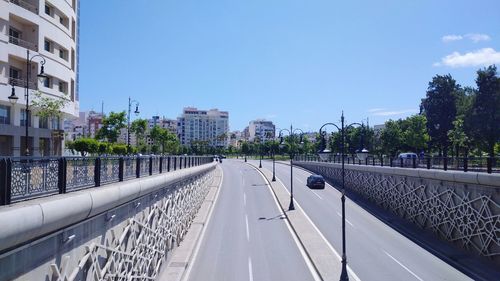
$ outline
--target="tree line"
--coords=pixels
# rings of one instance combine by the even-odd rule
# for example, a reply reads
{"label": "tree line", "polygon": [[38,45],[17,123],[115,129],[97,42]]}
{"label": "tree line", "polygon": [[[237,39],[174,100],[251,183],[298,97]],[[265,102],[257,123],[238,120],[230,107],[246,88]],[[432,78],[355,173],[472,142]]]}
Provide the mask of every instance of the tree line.
{"label": "tree line", "polygon": [[[361,149],[366,148],[374,155],[394,157],[403,152],[413,152],[419,155],[436,155],[445,157],[494,156],[500,154],[500,79],[495,65],[477,70],[476,87],[461,87],[451,75],[435,75],[429,83],[425,97],[421,101],[419,113],[403,119],[386,121],[381,130],[375,130],[366,126],[350,127],[346,130],[345,141],[345,150],[347,154],[352,154]],[[317,132],[311,141],[305,137],[300,145],[290,145],[297,144],[297,139],[286,138],[281,146],[276,140],[264,142],[240,142],[239,149],[229,148],[236,153],[257,155],[261,154],[268,155],[272,153],[305,153],[314,154],[327,148],[334,153],[341,153],[341,133],[336,131],[322,137]]]}
{"label": "tree line", "polygon": [[119,155],[143,153],[144,154],[177,154],[183,152],[176,134],[172,133],[168,129],[157,126],[157,125],[150,129],[148,127],[148,123],[147,119],[137,119],[130,123],[130,134],[134,134],[136,139],[135,145],[127,146],[127,140],[123,143],[119,143],[118,140],[123,129],[127,128],[127,124],[126,111],[120,112],[110,112],[109,116],[104,116],[102,122],[102,126],[96,134],[95,138],[81,138],[71,142],[66,142],[66,147],[71,150],[79,153],[83,156],[89,154],[115,154]]}

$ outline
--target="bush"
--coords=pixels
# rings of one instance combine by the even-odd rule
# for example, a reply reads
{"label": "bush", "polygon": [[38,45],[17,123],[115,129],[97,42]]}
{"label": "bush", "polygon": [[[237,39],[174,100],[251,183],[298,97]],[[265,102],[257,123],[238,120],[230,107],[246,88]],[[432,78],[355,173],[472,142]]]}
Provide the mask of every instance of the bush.
{"label": "bush", "polygon": [[93,153],[97,153],[99,149],[99,143],[97,140],[89,138],[82,138],[74,141],[71,148],[77,151],[83,156],[84,156],[88,153],[92,154]]}
{"label": "bush", "polygon": [[111,154],[112,152],[111,146],[108,143],[104,142],[99,142],[98,145],[98,151],[100,155],[105,154]]}
{"label": "bush", "polygon": [[123,155],[127,154],[127,145],[123,144],[114,144],[112,147],[112,153],[115,154],[119,155]]}

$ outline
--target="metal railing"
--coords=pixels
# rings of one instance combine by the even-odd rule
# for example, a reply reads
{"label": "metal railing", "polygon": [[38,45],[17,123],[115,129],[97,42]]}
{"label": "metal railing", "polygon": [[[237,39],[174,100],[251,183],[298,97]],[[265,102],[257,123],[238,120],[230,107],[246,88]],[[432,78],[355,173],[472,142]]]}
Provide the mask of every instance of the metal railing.
{"label": "metal railing", "polygon": [[[344,155],[344,164],[359,165],[383,166],[407,168],[416,168],[445,170],[453,170],[467,172],[477,172],[496,173],[500,173],[500,157],[458,157],[447,157],[429,156],[417,158],[395,158],[385,157],[369,156],[363,161],[359,160],[356,156],[348,155]],[[293,159],[296,161],[323,162],[338,163],[342,162],[342,155],[329,155],[323,159],[317,155],[298,155]]]}
{"label": "metal railing", "polygon": [[12,36],[9,36],[9,43],[10,43],[26,48],[34,51],[38,51],[38,46],[34,43]]}
{"label": "metal railing", "polygon": [[36,14],[38,14],[38,8],[34,5],[28,2],[21,0],[10,0],[10,2],[27,10]]}
{"label": "metal railing", "polygon": [[[26,84],[26,80],[24,79],[10,77],[9,80],[11,82],[8,82],[12,85],[24,88]],[[37,90],[38,88],[38,81],[36,80],[31,80],[33,81],[29,81],[28,84],[29,89]]]}
{"label": "metal railing", "polygon": [[8,205],[12,203],[50,195],[67,193],[74,191],[132,179],[145,177],[209,163],[213,161],[213,157],[209,156],[126,156],[122,157],[114,156],[107,157],[16,157],[0,158],[0,205]]}

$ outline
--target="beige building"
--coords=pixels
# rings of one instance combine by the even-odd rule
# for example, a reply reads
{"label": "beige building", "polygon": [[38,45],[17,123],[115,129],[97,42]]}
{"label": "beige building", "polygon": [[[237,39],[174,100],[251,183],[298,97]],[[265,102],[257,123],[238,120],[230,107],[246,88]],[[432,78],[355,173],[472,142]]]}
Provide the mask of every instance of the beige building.
{"label": "beige building", "polygon": [[188,107],[183,109],[183,113],[177,120],[177,134],[182,145],[187,146],[191,145],[192,142],[203,142],[212,147],[228,147],[229,143],[229,138],[228,134],[229,130],[229,113],[226,111],[220,111],[217,109],[205,110],[201,110],[192,107]]}
{"label": "beige building", "polygon": [[[46,155],[60,155],[64,144],[63,121],[57,118],[43,119],[36,116],[36,108],[29,107],[29,114],[26,114],[25,88],[28,87],[29,101],[33,100],[35,91],[39,91],[45,97],[59,98],[64,97],[69,101],[62,110],[63,116],[77,118],[79,110],[78,81],[78,0],[8,0],[2,0],[0,4],[0,155],[25,155],[27,142],[29,155],[35,156]],[[45,80],[38,79],[37,74],[41,74],[42,67]],[[25,124],[28,125],[28,140],[25,139]]]}

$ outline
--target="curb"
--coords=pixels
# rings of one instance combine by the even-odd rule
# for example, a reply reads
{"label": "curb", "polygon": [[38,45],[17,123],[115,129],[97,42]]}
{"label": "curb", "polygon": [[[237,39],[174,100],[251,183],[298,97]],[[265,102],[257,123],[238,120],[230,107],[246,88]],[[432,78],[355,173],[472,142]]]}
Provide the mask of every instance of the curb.
{"label": "curb", "polygon": [[195,218],[194,218],[188,231],[178,248],[174,250],[171,258],[164,270],[158,275],[158,280],[179,281],[184,280],[189,268],[192,264],[195,257],[195,253],[201,242],[208,221],[210,217],[218,196],[222,182],[223,174],[222,170],[218,165],[215,172],[214,179],[210,186],[210,190],[201,205]]}

